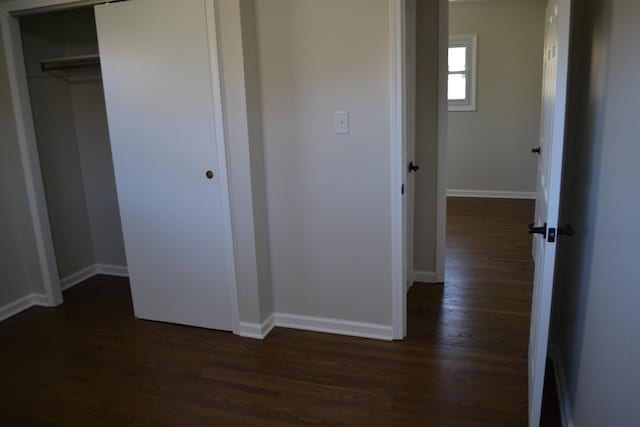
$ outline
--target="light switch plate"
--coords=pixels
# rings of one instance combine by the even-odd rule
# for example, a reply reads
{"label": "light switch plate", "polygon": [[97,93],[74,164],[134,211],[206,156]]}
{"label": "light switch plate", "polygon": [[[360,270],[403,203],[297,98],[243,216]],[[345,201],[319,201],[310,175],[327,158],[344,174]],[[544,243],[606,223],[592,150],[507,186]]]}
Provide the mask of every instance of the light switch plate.
{"label": "light switch plate", "polygon": [[338,111],[335,113],[334,124],[335,134],[349,134],[350,130],[350,125],[349,112],[343,111]]}

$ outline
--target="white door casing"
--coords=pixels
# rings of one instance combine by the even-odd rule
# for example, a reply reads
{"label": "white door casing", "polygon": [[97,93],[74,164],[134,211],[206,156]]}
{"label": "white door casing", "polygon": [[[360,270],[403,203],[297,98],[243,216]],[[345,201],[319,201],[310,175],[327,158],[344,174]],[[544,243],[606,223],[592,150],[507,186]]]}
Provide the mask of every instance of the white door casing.
{"label": "white door casing", "polygon": [[406,100],[407,75],[406,68],[406,0],[389,0],[389,15],[391,66],[391,130],[390,134],[391,184],[391,292],[393,338],[397,340],[405,339],[407,319],[406,313],[407,265],[407,212],[406,199],[402,193],[402,189],[406,182],[407,171],[406,152],[407,133]]}
{"label": "white door casing", "polygon": [[[95,12],[112,151],[135,314],[140,318],[231,331],[234,325],[231,257],[227,242],[229,224],[224,210],[227,206],[224,156],[216,139],[214,112],[210,30],[213,2],[208,0],[132,0],[96,6]],[[213,172],[212,180],[206,176],[207,170]]]}
{"label": "white door casing", "polygon": [[[408,162],[415,162],[416,98],[416,31],[417,19],[416,0],[407,0],[406,5],[405,40],[406,38],[405,75],[406,84],[404,98],[406,102],[405,113],[405,136],[403,164],[408,166]],[[414,217],[415,195],[415,173],[410,173],[407,167],[405,171],[404,201],[405,227],[404,231],[406,248],[405,259],[405,277],[407,289],[411,287],[415,279],[413,262],[414,244]]]}
{"label": "white door casing", "polygon": [[541,130],[540,145],[541,150],[539,162],[535,222],[535,226],[546,227],[546,234],[534,234],[534,256],[535,262],[534,283],[528,356],[529,422],[530,427],[539,427],[547,352],[550,316],[553,288],[559,208],[560,199],[565,131],[565,115],[567,95],[571,7],[571,0],[550,0],[546,12]]}

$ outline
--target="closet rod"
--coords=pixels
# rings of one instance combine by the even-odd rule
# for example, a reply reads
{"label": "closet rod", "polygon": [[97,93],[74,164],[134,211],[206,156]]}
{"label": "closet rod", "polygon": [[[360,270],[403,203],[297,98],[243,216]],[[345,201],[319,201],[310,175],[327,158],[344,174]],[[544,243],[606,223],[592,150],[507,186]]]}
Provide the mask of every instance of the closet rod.
{"label": "closet rod", "polygon": [[89,55],[85,55],[48,59],[40,62],[42,72],[48,72],[60,70],[91,67],[100,65],[100,59],[98,54],[91,54]]}

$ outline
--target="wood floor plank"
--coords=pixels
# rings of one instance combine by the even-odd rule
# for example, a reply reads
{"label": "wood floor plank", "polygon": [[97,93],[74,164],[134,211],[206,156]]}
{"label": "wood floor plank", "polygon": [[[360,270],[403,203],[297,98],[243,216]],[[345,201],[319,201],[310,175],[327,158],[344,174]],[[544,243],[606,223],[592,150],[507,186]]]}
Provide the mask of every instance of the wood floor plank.
{"label": "wood floor plank", "polygon": [[449,426],[525,426],[527,418],[527,350],[532,279],[531,240],[525,229],[533,214],[533,202],[516,200],[450,199],[448,205],[447,285],[415,285],[408,294],[408,338],[402,342],[387,342],[278,328],[264,341],[256,341],[221,332],[134,319],[127,279],[97,276],[65,292],[65,304],[55,309],[33,308],[0,324],[0,426]]}

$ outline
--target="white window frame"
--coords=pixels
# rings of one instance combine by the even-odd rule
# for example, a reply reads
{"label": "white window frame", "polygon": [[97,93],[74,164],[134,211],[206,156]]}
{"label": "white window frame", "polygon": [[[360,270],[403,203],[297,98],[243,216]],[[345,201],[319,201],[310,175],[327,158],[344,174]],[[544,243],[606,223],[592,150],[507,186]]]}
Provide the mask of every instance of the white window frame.
{"label": "white window frame", "polygon": [[465,47],[467,55],[466,63],[467,67],[464,72],[450,72],[446,75],[455,74],[466,74],[467,90],[466,89],[467,98],[464,100],[448,100],[448,111],[477,111],[477,34],[470,34],[468,35],[451,35],[449,38],[449,48],[456,47]]}

